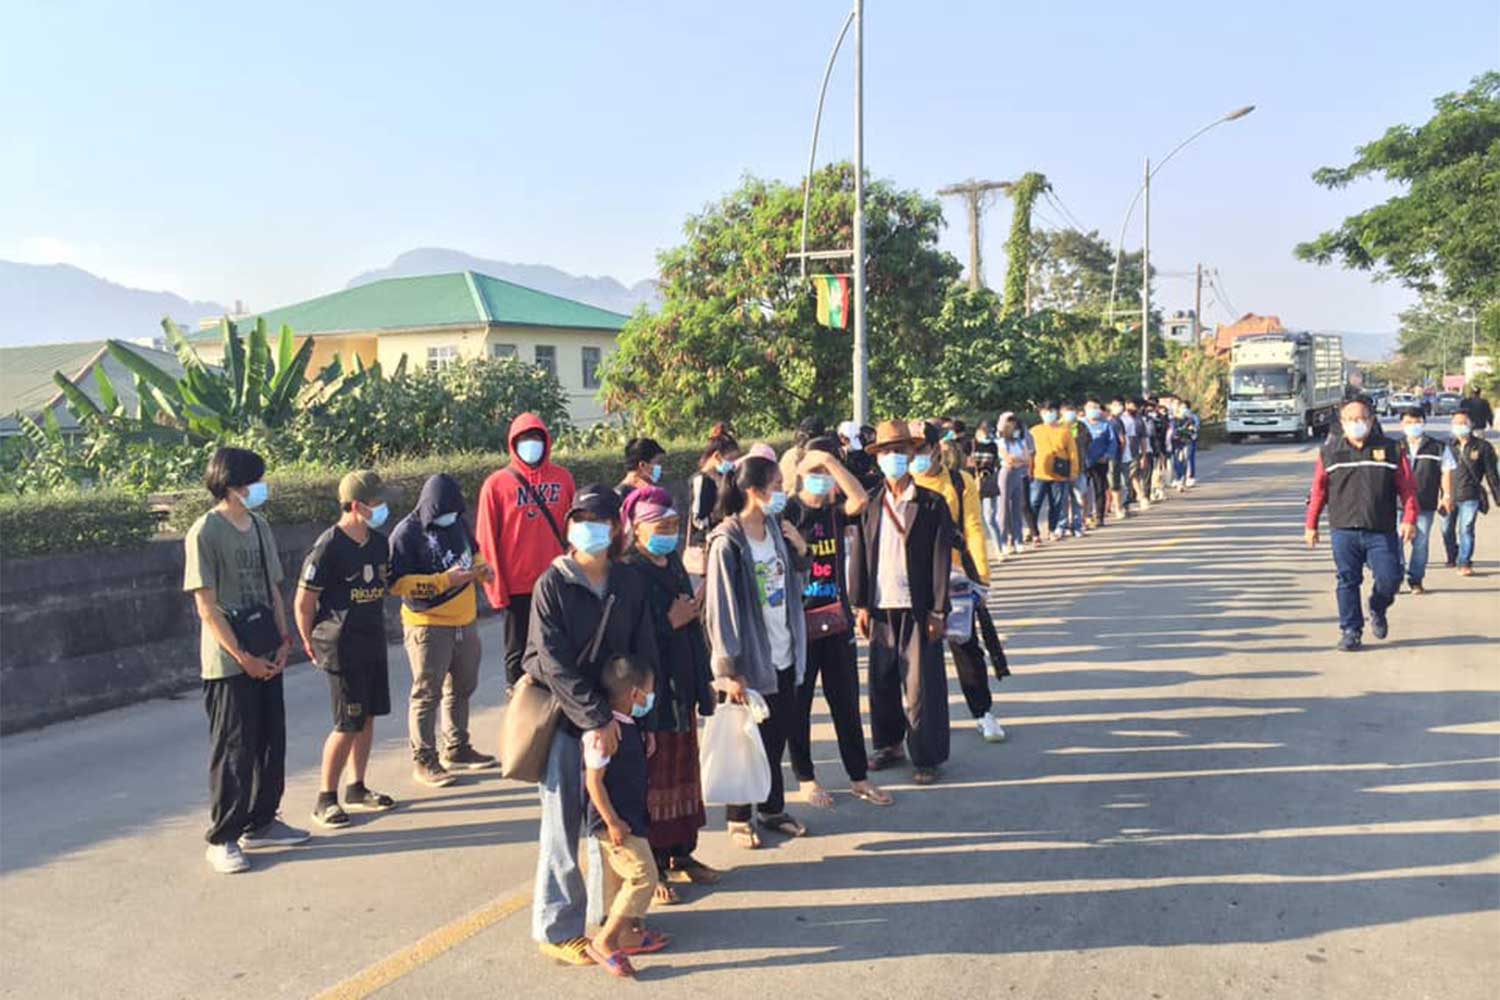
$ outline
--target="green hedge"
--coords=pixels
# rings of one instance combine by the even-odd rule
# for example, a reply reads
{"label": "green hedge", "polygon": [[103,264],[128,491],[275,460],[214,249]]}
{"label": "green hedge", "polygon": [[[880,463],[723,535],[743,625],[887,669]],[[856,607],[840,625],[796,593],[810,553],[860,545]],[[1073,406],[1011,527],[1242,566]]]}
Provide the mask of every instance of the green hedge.
{"label": "green hedge", "polygon": [[159,520],[149,507],[144,497],[117,490],[91,490],[0,496],[0,557],[13,558],[83,551],[131,548],[144,545],[156,534]]}

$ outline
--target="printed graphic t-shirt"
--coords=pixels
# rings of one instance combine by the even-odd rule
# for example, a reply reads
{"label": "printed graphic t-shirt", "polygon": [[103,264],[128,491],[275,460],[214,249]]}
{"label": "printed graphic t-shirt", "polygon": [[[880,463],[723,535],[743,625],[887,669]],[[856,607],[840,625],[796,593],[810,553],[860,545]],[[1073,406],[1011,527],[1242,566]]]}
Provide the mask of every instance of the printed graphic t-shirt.
{"label": "printed graphic t-shirt", "polygon": [[830,605],[842,598],[839,569],[843,533],[848,523],[841,503],[830,499],[820,507],[809,507],[794,498],[789,501],[784,513],[784,518],[801,533],[808,544],[811,564],[803,595],[804,608],[809,610]]}
{"label": "printed graphic t-shirt", "polygon": [[[251,513],[252,527],[242,532],[219,512],[211,510],[199,518],[190,528],[185,539],[184,591],[190,592],[212,587],[218,606],[231,610],[241,610],[258,604],[273,605],[265,583],[268,574],[273,587],[283,579],[283,573],[271,529],[259,515]],[[206,625],[200,627],[200,676],[207,681],[238,676],[242,671],[231,655],[220,646]]]}
{"label": "printed graphic t-shirt", "polygon": [[322,667],[333,672],[351,666],[386,666],[386,644],[384,624],[384,602],[389,576],[390,551],[386,535],[371,529],[363,546],[335,525],[319,536],[304,563],[298,585],[319,595],[313,632],[314,650]]}
{"label": "printed graphic t-shirt", "polygon": [[749,539],[751,552],[755,565],[755,573],[760,592],[760,602],[770,642],[773,663],[777,670],[786,669],[794,664],[790,627],[787,618],[787,576],[786,567],[769,532],[768,525],[766,537],[761,540]]}

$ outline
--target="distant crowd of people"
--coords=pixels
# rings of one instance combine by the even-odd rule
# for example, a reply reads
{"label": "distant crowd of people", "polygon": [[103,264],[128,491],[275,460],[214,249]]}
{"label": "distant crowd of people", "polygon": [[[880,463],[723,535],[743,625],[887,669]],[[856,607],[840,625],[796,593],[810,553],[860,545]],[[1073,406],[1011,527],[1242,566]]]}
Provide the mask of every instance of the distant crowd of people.
{"label": "distant crowd of people", "polygon": [[[201,670],[211,736],[208,862],[220,873],[247,871],[246,849],[295,845],[310,835],[280,819],[286,737],[282,674],[296,645],[327,675],[332,709],[311,820],[326,830],[347,826],[350,812],[391,810],[395,797],[366,785],[375,720],[391,711],[383,601],[397,595],[411,679],[408,726],[414,782],[437,789],[498,761],[474,748],[468,706],[481,677],[478,589],[503,617],[505,684],[544,690],[554,713],[536,722],[541,822],[532,932],[545,956],[632,976],[631,958],[667,947],[668,937],[644,923],[649,906],[679,903],[682,885],[716,883],[722,874],[694,856],[707,816],[700,771],[699,724],[726,704],[765,703],[758,734],[770,768],[765,800],[728,805],[724,818],[732,844],[754,850],[766,835],[801,837],[808,827],[788,809],[781,764],[788,756],[805,806],[827,810],[837,802],[814,768],[810,717],[821,689],[853,798],[883,808],[893,799],[870,775],[908,762],[914,784],[937,782],[951,749],[945,648],[980,739],[1005,740],[990,684],[1010,671],[986,598],[994,564],[1103,527],[1195,485],[1201,422],[1182,398],[1045,401],[1030,428],[1011,412],[969,431],[962,419],[800,425],[794,445],[779,457],[767,444],[742,445],[726,425],[713,427],[693,474],[676,495],[663,481],[664,448],[646,437],[627,443],[621,482],[581,486],[552,457],[551,433],[535,415],[519,415],[509,430],[509,460],[482,484],[473,514],[456,479],[431,476],[408,514],[388,528],[394,498],[375,470],[349,472],[338,485],[339,519],[318,538],[301,567],[291,610],[284,605],[276,540],[257,509],[269,499],[263,458],[247,449],[221,448],[210,461],[205,482],[216,503],[187,533],[185,582],[202,618]],[[868,642],[869,746],[861,706],[856,639]],[[594,886],[584,887],[578,851],[587,838]],[[600,930],[585,934],[591,896]]]}

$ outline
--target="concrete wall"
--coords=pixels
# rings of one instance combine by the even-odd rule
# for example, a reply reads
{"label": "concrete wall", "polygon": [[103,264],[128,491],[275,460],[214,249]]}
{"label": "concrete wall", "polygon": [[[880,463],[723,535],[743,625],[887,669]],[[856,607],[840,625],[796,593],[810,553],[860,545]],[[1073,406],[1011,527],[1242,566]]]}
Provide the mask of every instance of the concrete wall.
{"label": "concrete wall", "polygon": [[[182,541],[162,540],[137,550],[6,560],[0,586],[0,734],[17,731],[150,698],[195,690],[199,685],[198,622],[191,597],[182,591],[183,551]],[[293,587],[302,561],[321,529],[316,525],[276,528],[289,615]],[[387,631],[394,640],[400,636],[398,601],[387,601]]]}

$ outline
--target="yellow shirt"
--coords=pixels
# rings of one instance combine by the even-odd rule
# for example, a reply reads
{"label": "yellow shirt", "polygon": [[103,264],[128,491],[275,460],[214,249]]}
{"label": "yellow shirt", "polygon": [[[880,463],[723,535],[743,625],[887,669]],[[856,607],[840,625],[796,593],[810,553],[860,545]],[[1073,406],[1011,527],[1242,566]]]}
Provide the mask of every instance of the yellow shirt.
{"label": "yellow shirt", "polygon": [[[1030,429],[1036,449],[1032,465],[1032,478],[1039,481],[1054,482],[1075,480],[1083,471],[1083,463],[1076,439],[1070,427],[1060,422],[1052,425],[1039,424]],[[1053,469],[1053,461],[1057,458],[1066,458],[1069,463],[1069,475],[1059,476]]]}
{"label": "yellow shirt", "polygon": [[[462,592],[443,603],[422,611],[413,610],[403,602],[401,610],[403,626],[438,626],[461,627],[473,624],[477,617],[477,585],[471,582]],[[431,599],[452,589],[452,570],[434,574],[406,574],[397,579],[390,587],[391,594],[404,598]],[[475,568],[484,565],[484,559],[476,552],[473,559]]]}
{"label": "yellow shirt", "polygon": [[961,568],[963,563],[960,544],[967,550],[979,577],[975,582],[988,587],[990,582],[990,570],[987,544],[981,509],[982,503],[977,483],[973,476],[963,470],[958,473],[963,486],[963,523],[959,524],[960,517],[958,492],[948,470],[937,464],[925,475],[912,474],[918,486],[940,494],[945,498],[957,529],[952,564],[955,568]]}

